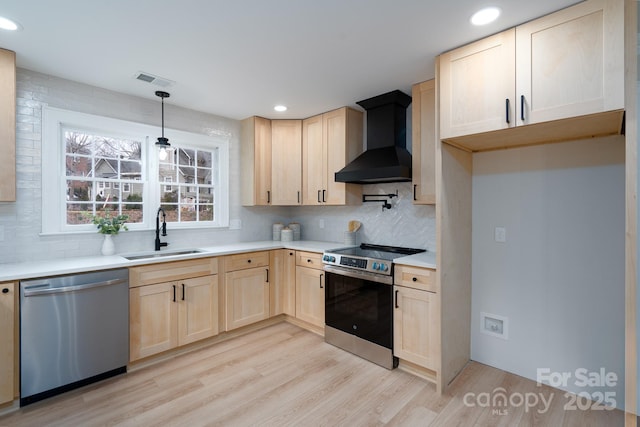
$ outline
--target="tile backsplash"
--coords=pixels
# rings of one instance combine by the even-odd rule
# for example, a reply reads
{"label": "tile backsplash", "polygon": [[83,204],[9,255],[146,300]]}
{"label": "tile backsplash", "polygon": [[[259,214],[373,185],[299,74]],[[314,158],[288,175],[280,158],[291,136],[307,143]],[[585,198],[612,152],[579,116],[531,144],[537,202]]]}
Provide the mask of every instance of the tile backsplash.
{"label": "tile backsplash", "polygon": [[[17,198],[16,203],[0,203],[0,263],[33,261],[69,257],[99,255],[103,237],[97,233],[41,235],[42,206],[41,165],[42,133],[42,106],[49,106],[157,126],[159,109],[157,99],[143,99],[23,69],[18,69],[17,76],[16,148]],[[399,192],[399,197],[392,200],[392,209],[382,211],[380,203],[365,203],[360,206],[342,207],[242,207],[240,200],[240,121],[182,108],[169,104],[165,106],[166,127],[205,135],[222,134],[230,138],[230,219],[241,220],[242,228],[237,230],[223,229],[168,230],[169,248],[197,247],[256,240],[271,240],[271,225],[275,222],[299,222],[302,226],[302,239],[341,242],[349,220],[360,220],[364,225],[358,233],[358,242],[368,242],[424,248],[435,251],[435,212],[433,206],[414,206],[411,201],[411,187],[409,183],[367,185],[364,189],[365,193],[378,194]],[[129,252],[153,249],[154,231],[131,231],[115,236],[116,252]],[[320,218],[324,221],[324,228],[319,227]]]}

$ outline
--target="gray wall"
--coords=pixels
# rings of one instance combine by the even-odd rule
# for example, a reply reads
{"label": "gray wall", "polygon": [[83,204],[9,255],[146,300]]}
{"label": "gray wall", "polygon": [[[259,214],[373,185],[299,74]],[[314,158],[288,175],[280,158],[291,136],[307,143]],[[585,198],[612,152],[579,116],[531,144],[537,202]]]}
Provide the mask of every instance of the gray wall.
{"label": "gray wall", "polygon": [[[17,75],[17,203],[0,203],[0,263],[53,259],[67,257],[99,255],[103,237],[97,233],[81,233],[41,236],[42,201],[41,182],[41,154],[42,142],[41,106],[49,106],[158,126],[160,118],[159,100],[138,98],[19,68]],[[165,121],[168,128],[209,135],[222,134],[230,138],[230,220],[240,219],[243,227],[239,230],[219,229],[169,230],[167,240],[172,248],[207,246],[244,241],[272,239],[271,224],[275,222],[301,222],[303,239],[342,242],[347,222],[352,219],[359,220],[364,224],[358,240],[435,249],[435,224],[433,207],[413,206],[411,202],[411,187],[408,183],[365,186],[365,192],[394,192],[398,189],[401,197],[393,201],[395,207],[382,213],[379,203],[352,207],[242,207],[240,203],[240,175],[239,138],[240,126],[238,121],[173,106],[169,100],[165,106]],[[116,252],[128,252],[153,249],[154,231],[128,231],[115,236]],[[325,229],[318,228],[318,218],[325,219]],[[155,88],[150,85],[149,90],[152,94]]]}
{"label": "gray wall", "polygon": [[[99,255],[103,237],[97,233],[44,236],[40,236],[42,212],[41,187],[41,145],[50,141],[42,141],[41,112],[44,105],[158,126],[160,118],[159,102],[126,95],[26,70],[19,69],[17,75],[17,203],[0,203],[0,262],[17,262],[60,258],[65,257]],[[230,218],[242,220],[242,230],[210,229],[168,231],[169,248],[211,245],[250,240],[263,240],[271,238],[270,223],[286,219],[287,210],[278,208],[244,208],[240,206],[239,121],[172,106],[169,102],[165,107],[165,127],[208,135],[221,134],[230,137]],[[124,252],[153,249],[154,231],[123,232],[114,238],[117,252]],[[155,88],[150,85],[149,90],[152,94]]]}
{"label": "gray wall", "polygon": [[[576,392],[615,391],[618,407],[624,406],[624,275],[625,199],[624,136],[604,138],[474,154],[473,170],[472,359],[533,379],[537,378],[537,368],[548,368],[553,372],[569,372],[573,375],[564,389]],[[575,386],[575,369],[582,368],[598,373],[601,367],[618,375],[617,386],[612,389],[582,388]],[[480,312],[508,317],[509,323],[508,341],[480,332]],[[498,226],[506,227],[507,243],[494,242],[494,229]]]}

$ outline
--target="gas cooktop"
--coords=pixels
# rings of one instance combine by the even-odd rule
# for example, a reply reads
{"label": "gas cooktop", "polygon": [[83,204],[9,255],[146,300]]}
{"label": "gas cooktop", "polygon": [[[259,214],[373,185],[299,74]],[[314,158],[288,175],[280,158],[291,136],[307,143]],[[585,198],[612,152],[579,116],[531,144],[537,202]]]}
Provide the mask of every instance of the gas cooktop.
{"label": "gas cooktop", "polygon": [[372,272],[379,274],[392,275],[392,263],[394,259],[403,256],[425,252],[425,249],[418,249],[369,244],[364,243],[357,247],[339,248],[325,251],[322,259],[324,263],[354,269]]}

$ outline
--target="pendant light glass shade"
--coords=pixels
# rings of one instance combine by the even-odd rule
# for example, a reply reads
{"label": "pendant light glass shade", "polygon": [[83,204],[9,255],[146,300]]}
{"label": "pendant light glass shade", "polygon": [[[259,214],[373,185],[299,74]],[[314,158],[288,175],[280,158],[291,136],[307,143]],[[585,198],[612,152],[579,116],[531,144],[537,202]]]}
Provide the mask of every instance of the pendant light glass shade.
{"label": "pendant light glass shade", "polygon": [[168,141],[170,141],[164,135],[164,98],[167,98],[171,95],[167,92],[161,91],[156,91],[155,95],[161,98],[162,112],[162,136],[158,138],[157,142],[155,144],[156,147],[159,148],[159,159],[162,161],[166,160],[167,156],[168,156],[167,149],[171,147]]}

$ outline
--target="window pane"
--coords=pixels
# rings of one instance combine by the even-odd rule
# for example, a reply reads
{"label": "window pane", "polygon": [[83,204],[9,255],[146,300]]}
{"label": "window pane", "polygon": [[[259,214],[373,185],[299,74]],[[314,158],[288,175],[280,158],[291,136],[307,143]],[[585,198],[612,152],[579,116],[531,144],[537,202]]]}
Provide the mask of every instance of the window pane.
{"label": "window pane", "polygon": [[118,140],[119,156],[121,159],[132,160],[141,160],[142,143],[138,141],[124,140]]}
{"label": "window pane", "polygon": [[165,212],[166,216],[166,221],[169,222],[178,222],[179,219],[178,216],[179,213],[177,204],[173,204],[163,203],[160,205]]}
{"label": "window pane", "polygon": [[208,184],[208,185],[212,184],[212,178],[211,171],[210,169],[206,169],[198,168],[197,171],[197,182],[200,184]]}
{"label": "window pane", "polygon": [[198,151],[197,154],[197,166],[201,168],[211,168],[212,164],[212,157],[211,152],[202,151]]}
{"label": "window pane", "polygon": [[195,183],[195,168],[193,167],[180,166],[180,169],[179,182],[188,183]]}
{"label": "window pane", "polygon": [[65,143],[65,147],[66,153],[73,154],[84,154],[86,155],[91,154],[92,149],[92,140],[91,136],[83,133],[71,131],[65,131],[64,134]]}
{"label": "window pane", "polygon": [[198,200],[199,204],[203,204],[204,203],[209,204],[213,203],[213,188],[211,187],[199,187],[198,192]]}
{"label": "window pane", "polygon": [[114,159],[96,158],[95,161],[95,176],[101,178],[118,178],[118,161]]}
{"label": "window pane", "polygon": [[193,205],[185,206],[181,206],[180,213],[180,221],[183,222],[192,222],[197,221],[197,213],[195,208],[195,204]]}
{"label": "window pane", "polygon": [[92,223],[93,204],[89,203],[67,203],[67,212],[66,216],[67,218],[67,224],[88,224]]}
{"label": "window pane", "polygon": [[141,162],[135,161],[128,161],[120,160],[120,174],[119,179],[133,179],[140,180],[142,173],[142,166]]}
{"label": "window pane", "polygon": [[96,215],[104,216],[108,213],[111,216],[119,215],[120,213],[119,205],[118,204],[108,203],[103,203],[101,204],[96,204]]}
{"label": "window pane", "polygon": [[213,210],[213,205],[202,205],[202,204],[198,206],[199,212],[199,220],[202,221],[213,221],[214,217]]}
{"label": "window pane", "polygon": [[92,176],[92,162],[90,157],[81,156],[77,155],[66,155],[66,176],[73,176],[88,177]]}
{"label": "window pane", "polygon": [[195,166],[196,156],[195,150],[185,149],[179,148],[177,151],[178,160],[178,164],[181,165],[191,166]]}
{"label": "window pane", "polygon": [[93,194],[92,187],[92,183],[88,181],[67,180],[66,200],[74,202],[79,201],[87,201],[91,200],[91,195]]}

